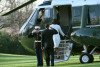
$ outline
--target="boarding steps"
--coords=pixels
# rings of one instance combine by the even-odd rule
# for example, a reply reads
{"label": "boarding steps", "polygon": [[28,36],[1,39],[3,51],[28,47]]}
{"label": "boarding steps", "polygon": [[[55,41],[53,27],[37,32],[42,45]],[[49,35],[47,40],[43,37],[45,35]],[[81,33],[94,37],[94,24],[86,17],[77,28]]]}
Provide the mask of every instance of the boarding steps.
{"label": "boarding steps", "polygon": [[60,59],[57,59],[57,50],[55,50],[54,59],[55,64],[56,62],[67,61],[69,59],[71,52],[73,44],[73,42],[72,44],[70,40],[61,40],[59,47],[59,53]]}

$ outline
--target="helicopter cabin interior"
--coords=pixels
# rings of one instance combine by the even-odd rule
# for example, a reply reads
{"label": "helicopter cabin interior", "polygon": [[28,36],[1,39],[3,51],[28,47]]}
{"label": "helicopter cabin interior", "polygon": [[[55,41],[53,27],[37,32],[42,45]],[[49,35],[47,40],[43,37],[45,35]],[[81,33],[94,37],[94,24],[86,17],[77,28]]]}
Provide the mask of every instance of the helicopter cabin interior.
{"label": "helicopter cabin interior", "polygon": [[[70,38],[70,33],[72,32],[71,28],[72,30],[72,14],[71,5],[61,5],[57,6],[54,6],[54,17],[52,17],[57,19],[59,23],[58,23],[61,27],[61,28],[65,34],[69,36]],[[60,38],[65,39],[63,37]]]}

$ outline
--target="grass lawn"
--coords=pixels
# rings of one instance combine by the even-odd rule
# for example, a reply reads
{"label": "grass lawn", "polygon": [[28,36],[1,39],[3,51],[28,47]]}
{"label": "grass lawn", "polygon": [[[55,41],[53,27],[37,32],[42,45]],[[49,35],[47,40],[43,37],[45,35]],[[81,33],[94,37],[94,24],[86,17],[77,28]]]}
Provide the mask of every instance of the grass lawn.
{"label": "grass lawn", "polygon": [[[0,53],[0,67],[37,67],[37,63],[36,56],[20,55],[8,54],[4,54]],[[79,56],[71,56],[69,60],[67,61],[57,63],[56,62],[54,67],[100,67],[100,55],[94,55],[94,62],[92,63],[85,64],[81,64],[79,60]],[[44,60],[44,67],[46,67],[46,64]]]}

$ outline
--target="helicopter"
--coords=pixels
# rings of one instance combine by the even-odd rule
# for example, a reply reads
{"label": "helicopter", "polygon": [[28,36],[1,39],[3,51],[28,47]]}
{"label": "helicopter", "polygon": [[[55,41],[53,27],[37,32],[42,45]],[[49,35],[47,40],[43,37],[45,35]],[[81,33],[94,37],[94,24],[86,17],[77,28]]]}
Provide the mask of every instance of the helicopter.
{"label": "helicopter", "polygon": [[[49,25],[52,21],[52,19],[58,19],[56,20],[60,21],[60,25],[64,33],[68,35],[69,37],[69,39],[65,40],[62,38],[62,40],[60,46],[65,51],[61,51],[63,55],[64,56],[60,59],[62,60],[55,60],[55,62],[67,61],[69,59],[70,55],[73,45],[72,41],[73,41],[81,45],[83,45],[84,49],[83,54],[81,54],[80,58],[80,62],[83,63],[92,63],[94,60],[94,58],[92,54],[97,47],[99,47],[100,41],[99,42],[100,38],[100,28],[99,30],[100,25],[98,24],[100,24],[99,20],[100,14],[99,12],[100,8],[99,10],[100,5],[100,1],[98,0],[93,1],[95,0],[44,0],[42,4],[40,4],[35,8],[30,16],[21,28],[19,33],[21,36],[20,41],[23,46],[29,51],[33,53],[33,48],[34,46],[32,41],[34,40],[32,39],[27,38],[27,33],[28,35],[29,31],[32,31],[32,29],[36,24],[37,26],[36,21],[39,17],[40,18],[41,11],[44,11],[44,16],[43,14],[44,20],[45,21],[47,22],[42,22],[41,24],[41,28],[44,29],[44,27],[43,27],[45,23],[49,23]],[[37,0],[31,0],[18,7],[2,15],[4,16],[16,11],[17,10]],[[88,53],[88,49],[87,47],[89,46],[94,46],[94,49],[89,52],[91,53]],[[73,32],[71,31],[74,30]]]}

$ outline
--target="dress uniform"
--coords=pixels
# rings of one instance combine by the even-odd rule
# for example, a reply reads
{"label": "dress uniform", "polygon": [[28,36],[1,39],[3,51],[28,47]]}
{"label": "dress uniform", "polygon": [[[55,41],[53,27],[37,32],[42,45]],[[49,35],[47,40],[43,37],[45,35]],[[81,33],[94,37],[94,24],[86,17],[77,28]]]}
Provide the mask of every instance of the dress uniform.
{"label": "dress uniform", "polygon": [[40,27],[39,26],[35,26],[35,30],[32,31],[32,33],[30,33],[28,37],[34,37],[35,38],[35,42],[34,47],[36,52],[37,60],[37,66],[43,66],[43,58],[41,46],[41,36]]}

